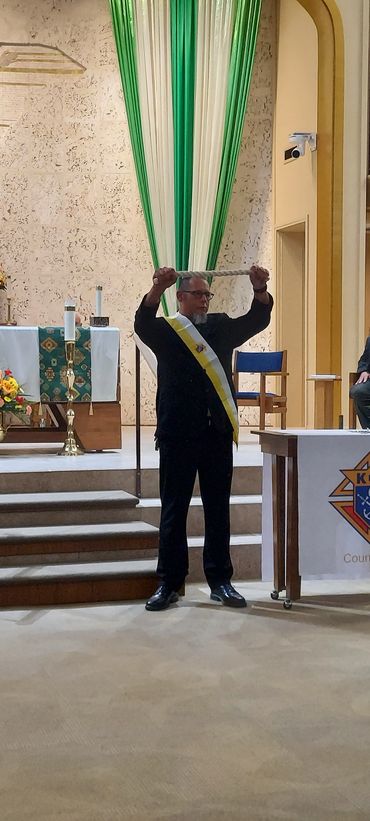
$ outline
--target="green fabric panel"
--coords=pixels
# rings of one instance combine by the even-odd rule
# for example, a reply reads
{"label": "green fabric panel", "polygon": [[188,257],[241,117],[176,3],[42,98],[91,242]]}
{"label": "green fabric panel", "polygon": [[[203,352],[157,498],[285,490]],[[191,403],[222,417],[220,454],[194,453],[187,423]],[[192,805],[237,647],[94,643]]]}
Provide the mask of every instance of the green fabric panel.
{"label": "green fabric panel", "polygon": [[138,86],[134,20],[132,0],[109,0],[112,15],[113,29],[116,45],[127,116],[134,160],[140,196],[146,224],[152,258],[154,266],[158,268],[158,256],[152,216],[143,139]]}
{"label": "green fabric panel", "polygon": [[[64,333],[64,328],[54,327],[39,327],[39,356],[40,378],[40,398],[42,402],[67,402],[67,387],[66,372],[67,368],[65,352]],[[76,339],[74,371],[75,375],[74,388],[77,392],[74,402],[91,402],[91,338],[90,329],[76,327]]]}
{"label": "green fabric panel", "polygon": [[241,141],[255,53],[261,7],[261,0],[237,0],[231,51],[223,146],[219,180],[207,265],[208,270],[215,269],[218,255],[224,231],[236,170]]}
{"label": "green fabric panel", "polygon": [[174,169],[176,266],[177,270],[187,270],[188,265],[191,225],[193,154],[194,107],[195,91],[197,15],[197,0],[171,0],[170,10],[172,81],[174,136]]}

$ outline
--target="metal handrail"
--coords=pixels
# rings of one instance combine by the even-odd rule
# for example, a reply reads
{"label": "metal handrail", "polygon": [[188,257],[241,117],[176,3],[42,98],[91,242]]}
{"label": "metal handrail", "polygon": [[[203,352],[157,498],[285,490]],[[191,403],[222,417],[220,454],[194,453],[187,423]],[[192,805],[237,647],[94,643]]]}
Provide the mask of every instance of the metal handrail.
{"label": "metal handrail", "polygon": [[142,488],[141,481],[142,477],[141,470],[141,410],[140,395],[141,381],[140,358],[141,355],[138,347],[135,343],[135,428],[136,450],[135,488],[136,497],[141,498]]}

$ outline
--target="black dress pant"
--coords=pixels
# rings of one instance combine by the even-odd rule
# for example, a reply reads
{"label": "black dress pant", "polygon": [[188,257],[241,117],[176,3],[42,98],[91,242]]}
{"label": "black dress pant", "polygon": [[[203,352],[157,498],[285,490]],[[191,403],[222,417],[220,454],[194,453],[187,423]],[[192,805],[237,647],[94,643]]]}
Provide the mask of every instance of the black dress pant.
{"label": "black dress pant", "polygon": [[356,413],[359,419],[362,428],[366,429],[370,428],[370,380],[352,386],[350,390],[350,396],[354,401]]}
{"label": "black dress pant", "polygon": [[230,517],[229,506],[233,465],[232,444],[232,434],[219,434],[210,424],[208,429],[197,438],[188,438],[185,430],[183,438],[170,441],[161,439],[159,443],[160,459],[160,493],[162,506],[160,526],[159,553],[157,572],[160,578],[173,590],[178,590],[182,585],[188,572],[188,550],[186,530],[187,515],[197,471],[199,478],[200,491],[203,504],[205,527],[203,562],[205,575],[211,589],[222,583],[230,581],[233,571],[230,555]]}

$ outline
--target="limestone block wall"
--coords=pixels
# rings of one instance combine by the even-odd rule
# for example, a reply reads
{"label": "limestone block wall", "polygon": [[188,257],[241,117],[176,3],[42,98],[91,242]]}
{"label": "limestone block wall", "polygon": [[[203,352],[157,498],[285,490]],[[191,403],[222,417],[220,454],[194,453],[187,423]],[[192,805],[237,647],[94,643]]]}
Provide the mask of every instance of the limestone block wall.
{"label": "limestone block wall", "polygon": [[[64,299],[74,295],[83,320],[87,321],[94,307],[95,284],[103,284],[104,313],[110,315],[110,323],[121,328],[121,346],[123,423],[134,423],[134,345],[132,339],[133,314],[142,296],[150,284],[152,267],[131,152],[130,142],[107,0],[38,0],[37,4],[22,0],[0,0],[0,23],[3,45],[0,50],[0,216],[1,220],[0,263],[9,278],[8,292],[17,324],[62,324]],[[273,0],[264,0],[249,106],[229,216],[219,259],[219,267],[240,267],[256,260],[270,268],[272,257],[271,200],[271,172],[275,22]],[[216,296],[211,308],[235,315],[247,310],[252,296],[249,281],[217,281],[214,286]],[[154,380],[143,364],[142,393],[143,424],[154,423]],[[252,344],[264,350],[270,345],[270,328]],[[5,316],[5,293],[0,291],[0,318]]]}

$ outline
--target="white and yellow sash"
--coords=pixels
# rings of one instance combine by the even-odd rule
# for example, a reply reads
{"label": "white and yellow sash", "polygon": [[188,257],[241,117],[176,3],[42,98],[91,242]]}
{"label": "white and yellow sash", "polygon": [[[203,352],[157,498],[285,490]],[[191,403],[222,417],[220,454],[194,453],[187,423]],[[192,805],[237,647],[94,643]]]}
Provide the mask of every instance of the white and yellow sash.
{"label": "white and yellow sash", "polygon": [[238,414],[232,394],[224,369],[221,364],[218,357],[211,347],[201,335],[191,321],[184,315],[178,313],[172,317],[164,317],[168,323],[178,335],[205,371],[213,385],[221,401],[233,428],[233,439],[236,444],[238,443],[238,432],[239,428],[238,419]]}

